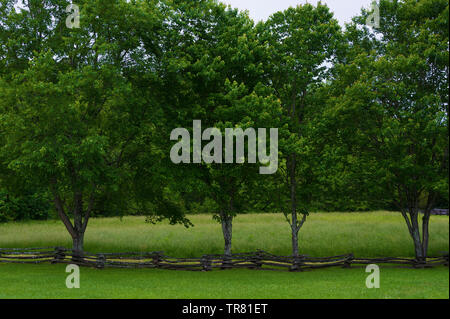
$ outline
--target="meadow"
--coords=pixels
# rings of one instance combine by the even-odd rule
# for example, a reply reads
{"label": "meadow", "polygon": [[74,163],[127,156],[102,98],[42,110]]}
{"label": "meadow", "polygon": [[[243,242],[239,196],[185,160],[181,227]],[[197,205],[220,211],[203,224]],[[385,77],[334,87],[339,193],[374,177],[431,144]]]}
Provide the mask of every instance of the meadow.
{"label": "meadow", "polygon": [[[398,212],[374,212],[370,213],[312,213],[300,232],[299,246],[302,254],[320,257],[351,253],[359,257],[414,257],[413,245],[402,217]],[[107,252],[139,252],[162,251],[172,257],[199,257],[205,254],[223,254],[223,241],[221,225],[212,220],[212,215],[190,215],[190,219],[195,226],[188,229],[180,225],[174,226],[163,223],[155,225],[145,223],[145,217],[103,218],[90,220],[85,237],[85,250],[92,253]],[[234,220],[233,231],[233,252],[238,253],[256,251],[258,248],[277,255],[291,255],[290,229],[282,214],[250,214],[240,215]],[[0,224],[0,248],[51,247],[58,246],[71,247],[71,238],[62,223],[57,220]],[[449,216],[431,216],[430,255],[439,255],[449,250]]]}
{"label": "meadow", "polygon": [[[367,289],[365,283],[367,275],[363,267],[323,269],[299,273],[241,270],[219,271],[204,273],[147,269],[109,269],[101,270],[82,268],[81,273],[81,289],[68,290],[65,286],[65,265],[22,265],[0,264],[0,298],[163,298],[174,299],[221,298],[276,299],[280,298],[309,299],[339,298],[344,299],[372,298],[377,299],[449,298],[449,267],[439,267],[431,269],[413,269],[381,266],[381,289]],[[399,257],[413,257],[413,247],[401,215],[394,212],[373,212],[369,213],[313,213],[301,231],[300,240],[301,253],[313,256],[328,256],[349,252],[361,257],[394,256]],[[203,254],[222,253],[223,240],[220,225],[213,221],[210,215],[194,215],[189,217],[196,226],[188,230],[182,226],[171,226],[165,223],[154,225],[145,223],[145,219],[140,217],[92,219],[87,229],[85,250],[91,252],[163,251],[168,255],[179,257],[197,257]],[[271,253],[282,255],[290,255],[290,236],[289,227],[281,214],[251,214],[236,217],[233,228],[233,252],[247,252],[262,249]],[[70,238],[61,222],[54,221],[10,223],[0,225],[0,247],[7,248],[57,246],[70,247]],[[445,216],[432,216],[431,221],[430,255],[439,255],[449,250],[449,218]]]}

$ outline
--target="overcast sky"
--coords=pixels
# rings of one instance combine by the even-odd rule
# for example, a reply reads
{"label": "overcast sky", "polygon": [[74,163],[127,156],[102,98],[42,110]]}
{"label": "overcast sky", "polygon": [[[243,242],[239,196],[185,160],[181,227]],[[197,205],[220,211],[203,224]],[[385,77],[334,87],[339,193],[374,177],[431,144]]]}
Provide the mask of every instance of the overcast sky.
{"label": "overcast sky", "polygon": [[[251,17],[257,22],[260,20],[265,20],[273,13],[284,10],[291,6],[294,6],[308,2],[312,4],[317,4],[318,0],[239,0],[220,0],[223,2],[237,8],[244,10],[249,10]],[[342,25],[346,22],[350,22],[352,17],[359,14],[362,7],[369,8],[374,0],[322,0],[322,3],[326,3],[331,10]]]}

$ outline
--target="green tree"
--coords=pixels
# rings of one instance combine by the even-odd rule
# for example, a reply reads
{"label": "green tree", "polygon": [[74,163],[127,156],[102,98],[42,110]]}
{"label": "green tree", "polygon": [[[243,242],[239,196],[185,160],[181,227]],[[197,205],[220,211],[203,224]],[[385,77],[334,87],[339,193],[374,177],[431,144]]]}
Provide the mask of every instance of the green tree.
{"label": "green tree", "polygon": [[[348,45],[341,64],[336,68],[336,78],[330,90],[331,99],[323,123],[333,130],[333,136],[339,145],[341,156],[359,164],[362,188],[375,190],[372,195],[382,196],[394,203],[403,215],[414,244],[416,258],[421,261],[427,257],[429,233],[430,212],[439,196],[448,196],[448,151],[449,143],[448,126],[449,12],[448,0],[420,0],[391,1],[383,0],[379,3],[381,16],[380,28],[370,29],[364,25],[369,13],[364,11],[347,30]],[[421,225],[419,219],[420,210],[424,211]]]}
{"label": "green tree", "polygon": [[[217,128],[225,135],[225,128],[267,128],[278,127],[277,121],[280,111],[277,100],[271,95],[272,91],[260,83],[264,73],[263,66],[264,47],[258,42],[253,22],[246,13],[228,7],[216,1],[206,0],[202,1],[175,1],[168,3],[166,7],[168,20],[161,36],[161,54],[158,59],[160,68],[158,82],[162,93],[161,103],[169,107],[163,108],[165,122],[166,138],[170,137],[170,130],[177,128],[193,128],[193,120],[201,120],[203,129]],[[225,164],[225,155],[216,151],[212,154],[223,158],[223,164],[212,162],[192,163],[195,150],[191,154],[191,164],[179,164],[178,168],[183,170],[184,177],[178,185],[178,191],[189,197],[196,193],[213,200],[215,204],[214,218],[221,223],[225,242],[224,251],[226,255],[231,255],[232,222],[237,213],[245,211],[249,206],[245,194],[251,191],[250,186],[252,180],[259,178],[259,165],[248,164],[248,150],[246,147],[245,164]],[[189,136],[194,139],[192,129]]]}
{"label": "green tree", "polygon": [[261,42],[266,44],[269,57],[267,71],[268,82],[274,89],[283,109],[280,148],[283,160],[277,184],[280,185],[278,201],[285,216],[291,227],[293,256],[299,256],[298,235],[300,230],[307,218],[310,209],[316,176],[314,167],[317,161],[311,138],[311,122],[318,113],[317,109],[321,107],[319,103],[317,91],[321,84],[326,79],[328,68],[326,64],[332,62],[340,36],[340,27],[327,7],[319,3],[316,7],[309,4],[292,7],[282,12],[278,12],[271,16],[267,22],[258,26]]}
{"label": "green tree", "polygon": [[[144,54],[137,28],[142,19],[141,2],[113,1],[78,1],[81,18],[80,28],[70,29],[66,27],[66,9],[68,1],[49,0],[45,1],[26,1],[23,8],[16,12],[14,8],[16,1],[2,1],[0,27],[1,46],[0,83],[0,128],[2,132],[1,162],[10,172],[25,179],[31,184],[46,188],[51,192],[57,213],[73,239],[73,249],[78,255],[83,252],[84,236],[95,201],[104,193],[112,194],[124,208],[132,203],[147,203],[151,201],[159,207],[153,214],[170,218],[172,222],[187,222],[182,214],[160,193],[164,191],[164,182],[156,170],[154,176],[147,175],[150,158],[159,154],[150,145],[156,129],[153,114],[157,113],[156,105],[139,83]],[[155,28],[162,23],[155,14],[151,21]],[[143,188],[141,175],[148,177]],[[147,36],[153,36],[150,28]]]}

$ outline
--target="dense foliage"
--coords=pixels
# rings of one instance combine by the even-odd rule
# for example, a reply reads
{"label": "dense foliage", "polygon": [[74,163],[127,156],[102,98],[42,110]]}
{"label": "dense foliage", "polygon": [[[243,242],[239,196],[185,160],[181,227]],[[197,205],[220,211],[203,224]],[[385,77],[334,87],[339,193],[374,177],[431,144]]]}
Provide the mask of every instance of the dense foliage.
{"label": "dense foliage", "polygon": [[[342,30],[327,6],[305,4],[276,13],[265,22],[255,24],[248,15],[214,0],[109,0],[77,1],[81,19],[79,28],[68,28],[66,24],[68,0],[24,1],[0,0],[0,221],[48,218],[51,205],[72,236],[75,250],[82,251],[85,231],[91,216],[147,215],[149,222],[168,221],[191,226],[186,213],[208,212],[222,225],[226,254],[231,254],[232,220],[238,213],[270,211],[282,212],[291,226],[293,255],[298,255],[298,233],[312,210],[351,211],[385,208],[401,211],[420,258],[427,255],[430,210],[435,207],[448,208],[448,138],[449,6],[446,0],[381,0],[379,4],[381,19],[379,28],[365,25],[370,12],[364,11]],[[235,165],[219,163],[215,148],[203,154],[203,161],[196,161],[194,120],[200,120],[203,128],[218,128],[205,136],[213,140],[228,129],[278,128],[279,168],[274,175],[260,175],[260,165],[249,164],[250,146]],[[170,157],[172,145],[171,132],[177,128],[186,128],[195,143],[186,147],[194,163],[172,163]],[[419,220],[420,210],[425,213],[421,226]]]}

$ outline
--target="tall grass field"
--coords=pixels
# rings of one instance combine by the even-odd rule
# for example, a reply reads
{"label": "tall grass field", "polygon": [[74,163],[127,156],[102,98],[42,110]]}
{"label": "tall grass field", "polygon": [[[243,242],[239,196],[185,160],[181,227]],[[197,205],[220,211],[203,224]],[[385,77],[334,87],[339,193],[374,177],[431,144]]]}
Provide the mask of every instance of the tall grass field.
{"label": "tall grass field", "polygon": [[[300,249],[302,254],[318,257],[331,256],[341,254],[353,253],[358,257],[414,257],[414,248],[402,216],[394,212],[375,212],[371,213],[312,213],[300,232]],[[106,252],[141,252],[162,251],[173,257],[199,257],[205,254],[223,254],[223,238],[220,224],[212,220],[212,215],[191,215],[190,219],[195,226],[188,229],[180,225],[174,226],[163,223],[155,225],[145,223],[145,217],[126,217],[122,218],[90,219],[85,238],[85,250],[93,253]],[[290,227],[282,214],[250,214],[248,215],[238,215],[233,224],[233,252],[238,253],[254,251],[260,249],[279,255],[291,255]],[[0,224],[0,248],[14,248],[58,246],[71,247],[71,239],[62,222],[55,220]],[[432,216],[430,228],[430,255],[439,255],[449,250],[449,216]]]}

